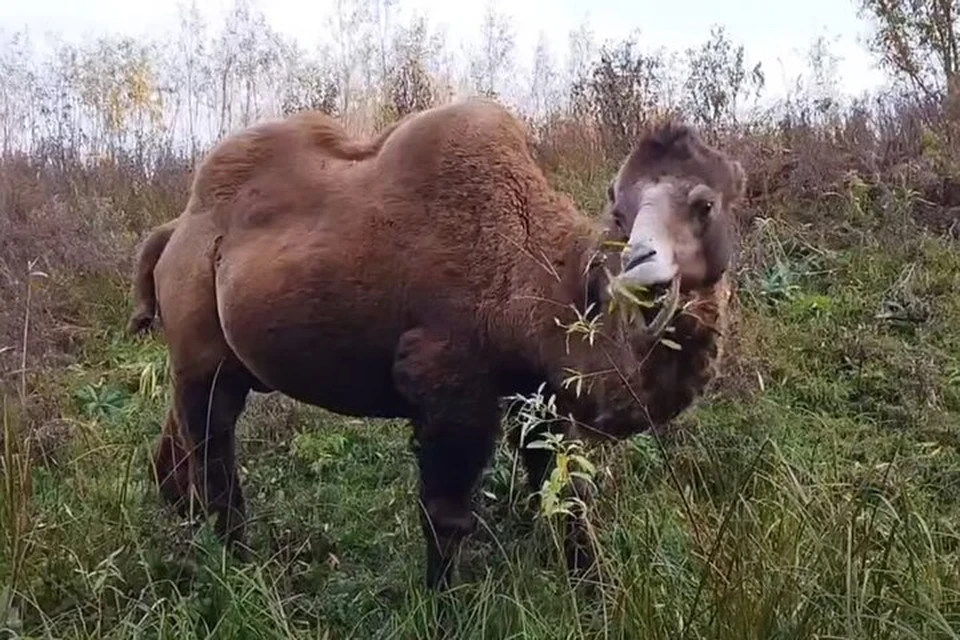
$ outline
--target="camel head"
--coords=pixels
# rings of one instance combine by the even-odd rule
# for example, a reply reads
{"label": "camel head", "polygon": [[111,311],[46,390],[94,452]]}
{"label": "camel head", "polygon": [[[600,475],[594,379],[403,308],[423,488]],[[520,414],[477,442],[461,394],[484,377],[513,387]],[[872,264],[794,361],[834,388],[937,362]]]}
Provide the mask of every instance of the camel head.
{"label": "camel head", "polygon": [[655,334],[662,329],[668,313],[675,309],[678,296],[708,289],[718,282],[728,270],[732,249],[733,206],[742,198],[745,186],[745,175],[740,163],[703,142],[693,127],[669,122],[650,131],[623,162],[607,190],[606,238],[621,248],[612,270],[616,273],[611,284],[615,287],[641,287],[649,290],[668,292],[660,314],[647,328]]}
{"label": "camel head", "polygon": [[607,319],[616,353],[607,352],[603,357],[616,366],[617,373],[597,378],[595,428],[610,435],[621,436],[640,431],[689,403],[702,387],[702,368],[713,346],[712,337],[694,336],[701,328],[689,324],[669,337],[675,342],[684,342],[680,352],[656,345],[682,301],[709,300],[715,295],[716,285],[727,271],[733,251],[733,207],[743,196],[746,178],[740,163],[704,143],[692,127],[668,122],[650,131],[624,160],[609,187],[603,230],[605,245],[616,247],[616,253],[605,260],[606,264],[595,268],[591,288],[598,306],[612,312],[611,301],[624,291],[632,292],[632,300],[646,298],[647,307]]}

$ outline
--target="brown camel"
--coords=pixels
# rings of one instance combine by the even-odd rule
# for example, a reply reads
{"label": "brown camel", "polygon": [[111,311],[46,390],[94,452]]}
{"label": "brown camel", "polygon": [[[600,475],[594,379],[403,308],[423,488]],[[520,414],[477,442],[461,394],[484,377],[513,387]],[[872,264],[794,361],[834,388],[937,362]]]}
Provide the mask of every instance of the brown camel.
{"label": "brown camel", "polygon": [[[460,542],[473,528],[472,491],[493,451],[501,420],[500,398],[534,390],[544,381],[582,429],[620,439],[666,422],[689,404],[710,377],[730,245],[727,233],[731,208],[744,193],[741,165],[706,145],[686,126],[666,125],[651,132],[624,163],[612,186],[606,225],[579,212],[569,198],[552,190],[532,157],[521,122],[493,102],[470,100],[417,113],[369,143],[354,142],[337,122],[313,112],[250,127],[223,139],[197,167],[187,207],[176,220],[155,229],[138,255],[133,331],[147,329],[156,311],[170,352],[174,399],[154,460],[163,497],[178,503],[195,487],[203,504],[217,515],[216,531],[238,550],[243,540],[244,503],[236,472],[234,427],[250,391],[278,391],[300,401],[350,416],[406,418],[411,421],[420,476],[421,520],[427,545],[427,585],[445,585]],[[609,292],[624,284],[641,284],[661,293],[668,301],[633,318],[608,310]],[[567,334],[561,326],[583,315],[601,321],[594,344]],[[526,449],[523,455],[531,484],[538,488],[550,458]],[[572,369],[587,375],[588,383],[579,396],[561,383]],[[604,240],[630,241],[605,267]],[[658,336],[672,318],[671,349]]]}

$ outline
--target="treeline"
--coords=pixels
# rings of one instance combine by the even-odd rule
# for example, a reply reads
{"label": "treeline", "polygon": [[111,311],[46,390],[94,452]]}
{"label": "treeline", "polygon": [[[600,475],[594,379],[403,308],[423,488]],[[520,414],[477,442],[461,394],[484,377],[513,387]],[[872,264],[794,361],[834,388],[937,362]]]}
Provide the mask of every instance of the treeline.
{"label": "treeline", "polygon": [[[784,172],[800,175],[803,191],[853,170],[869,179],[922,157],[934,163],[923,168],[942,177],[951,173],[950,87],[954,86],[956,17],[937,0],[860,0],[861,9],[874,26],[872,48],[895,82],[893,91],[871,96],[846,97],[838,85],[836,60],[823,38],[810,44],[807,70],[780,99],[763,101],[766,71],[720,25],[713,28],[701,46],[682,51],[650,50],[636,33],[619,42],[598,42],[586,22],[569,34],[542,34],[533,52],[518,51],[510,18],[489,5],[474,41],[454,44],[423,16],[405,16],[395,0],[337,0],[328,23],[317,26],[323,41],[312,51],[275,30],[251,0],[237,0],[221,25],[208,25],[194,3],[180,6],[178,29],[146,39],[110,35],[77,45],[53,38],[38,43],[26,32],[0,33],[0,151],[8,162],[15,157],[58,167],[110,163],[151,177],[194,157],[227,132],[260,119],[314,108],[342,117],[357,131],[375,130],[399,116],[461,95],[489,95],[508,103],[533,124],[542,143],[558,152],[573,153],[557,136],[576,139],[581,168],[584,151],[605,157],[618,157],[650,120],[673,114],[689,119],[708,133],[748,147],[742,153],[759,153],[765,164],[753,168],[755,191],[765,193],[784,179]],[[805,163],[797,154],[799,146],[828,145],[826,157]],[[552,40],[564,38],[563,65]]]}
{"label": "treeline", "polygon": [[[3,34],[0,40],[0,147],[5,154],[19,152],[61,159],[133,156],[144,163],[169,155],[191,155],[234,128],[262,118],[304,109],[319,109],[345,118],[359,128],[378,128],[386,120],[463,94],[495,95],[538,123],[560,115],[589,116],[610,132],[628,138],[637,125],[653,115],[678,109],[705,128],[729,127],[757,115],[754,108],[764,86],[764,70],[717,25],[702,46],[684,51],[648,50],[636,34],[620,42],[598,42],[586,22],[569,34],[541,34],[534,51],[519,51],[510,18],[489,5],[474,41],[453,44],[423,16],[405,17],[395,0],[338,0],[328,23],[317,26],[323,41],[312,51],[274,29],[251,0],[237,0],[221,25],[208,25],[195,4],[179,8],[179,29],[144,39],[110,35],[77,45],[54,39],[37,42],[25,31]],[[817,101],[825,114],[835,107],[825,97],[836,97],[832,68],[820,41],[811,50],[813,66],[809,77],[799,79],[798,93]],[[558,39],[567,51],[558,50],[551,38]]]}
{"label": "treeline", "polygon": [[[144,39],[111,35],[75,45],[55,38],[36,43],[27,32],[0,33],[0,145],[8,186],[11,172],[24,172],[23,165],[64,172],[97,166],[98,178],[88,178],[80,191],[168,180],[179,180],[194,158],[227,132],[260,119],[315,108],[343,118],[357,132],[370,132],[407,113],[466,94],[494,96],[510,105],[531,123],[549,169],[601,170],[622,154],[649,121],[673,114],[689,120],[742,155],[750,171],[752,196],[809,199],[853,180],[908,185],[931,202],[951,208],[954,197],[957,106],[957,13],[938,0],[857,0],[865,19],[874,27],[870,46],[893,80],[892,89],[875,95],[845,96],[838,82],[836,60],[823,38],[810,44],[807,70],[777,101],[764,100],[765,70],[718,25],[712,29],[701,46],[682,51],[650,50],[636,33],[621,41],[598,42],[586,22],[569,34],[542,34],[533,52],[518,51],[511,19],[488,4],[474,41],[454,44],[423,16],[406,16],[395,0],[336,0],[328,22],[317,26],[323,41],[312,51],[274,29],[251,0],[237,0],[221,25],[208,25],[195,3],[179,7],[179,28]],[[563,65],[551,39],[565,36]],[[8,190],[5,199],[22,199]]]}

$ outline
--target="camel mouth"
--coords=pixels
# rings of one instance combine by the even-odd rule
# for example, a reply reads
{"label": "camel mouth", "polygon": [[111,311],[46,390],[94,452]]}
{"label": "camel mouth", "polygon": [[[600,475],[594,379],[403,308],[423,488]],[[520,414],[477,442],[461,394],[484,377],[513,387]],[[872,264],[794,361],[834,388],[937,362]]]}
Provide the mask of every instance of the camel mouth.
{"label": "camel mouth", "polygon": [[621,252],[621,269],[618,279],[631,286],[639,286],[645,289],[650,290],[659,286],[668,287],[680,269],[675,261],[673,249],[666,243],[658,243],[643,241],[627,245]]}
{"label": "camel mouth", "polygon": [[662,287],[666,290],[664,296],[665,296],[655,317],[644,329],[647,334],[652,337],[658,339],[664,332],[679,307],[680,299],[680,289],[681,279],[678,273],[673,278],[667,286],[666,282]]}
{"label": "camel mouth", "polygon": [[[657,339],[663,334],[679,307],[681,294],[681,275],[676,273],[667,281],[651,285],[639,285],[644,292],[643,297],[632,289],[636,286],[631,281],[616,277],[611,280],[608,286],[608,293],[611,299],[611,311],[619,308],[626,315],[628,319],[643,335]],[[657,309],[652,321],[647,322],[647,318]]]}

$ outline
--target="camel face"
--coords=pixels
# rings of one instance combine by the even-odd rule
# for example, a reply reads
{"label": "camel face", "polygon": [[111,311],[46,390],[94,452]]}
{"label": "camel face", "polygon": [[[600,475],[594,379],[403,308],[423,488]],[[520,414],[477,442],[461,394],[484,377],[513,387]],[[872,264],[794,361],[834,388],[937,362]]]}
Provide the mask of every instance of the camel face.
{"label": "camel face", "polygon": [[623,198],[625,206],[630,206],[631,213],[623,215],[627,244],[621,254],[621,279],[627,283],[651,287],[668,284],[676,277],[680,278],[682,291],[708,286],[718,280],[725,271],[730,253],[726,217],[718,195],[710,186],[700,183],[690,188],[683,182],[674,180],[640,183],[629,188]]}
{"label": "camel face", "polygon": [[[741,165],[702,141],[691,127],[668,123],[649,132],[626,158],[608,187],[605,238],[622,247],[609,265],[605,293],[599,295],[602,304],[625,288],[642,287],[656,295],[654,306],[631,315],[633,319],[619,327],[633,348],[618,367],[624,383],[612,379],[598,384],[601,401],[594,425],[598,431],[619,438],[664,424],[692,402],[709,381],[719,348],[714,334],[724,325],[726,296],[730,294],[725,279],[733,249],[730,232],[734,207],[743,196],[745,177]],[[682,345],[680,352],[657,345],[670,325],[671,340]]]}
{"label": "camel face", "polygon": [[733,206],[741,199],[744,188],[744,175],[741,166],[703,143],[690,127],[667,125],[643,140],[625,162],[608,190],[608,213],[612,231],[625,245],[620,255],[618,280],[626,284],[655,288],[679,279],[679,291],[686,292],[712,286],[722,277],[727,268],[732,249],[729,231]]}

